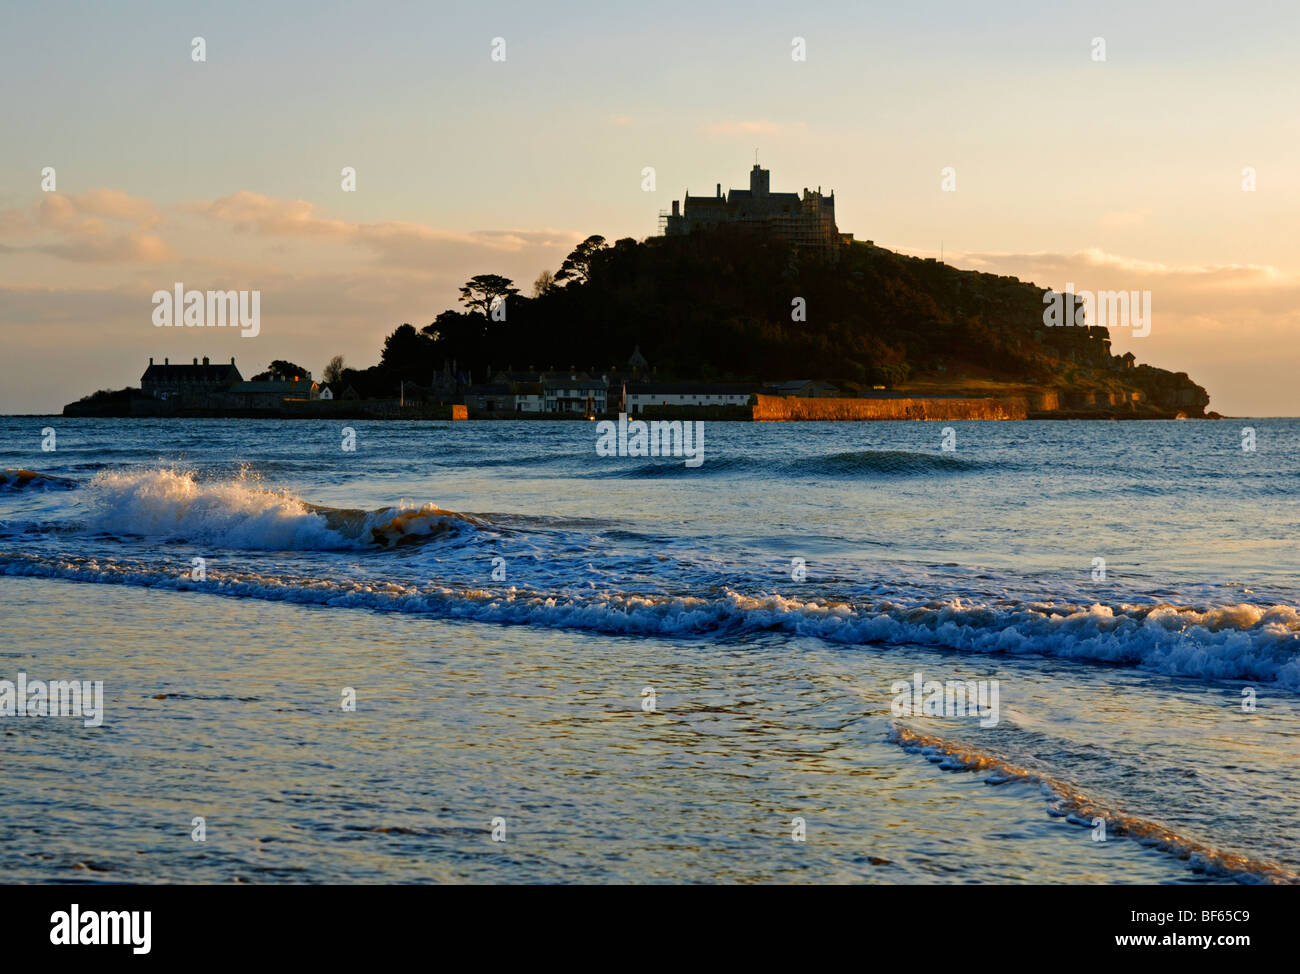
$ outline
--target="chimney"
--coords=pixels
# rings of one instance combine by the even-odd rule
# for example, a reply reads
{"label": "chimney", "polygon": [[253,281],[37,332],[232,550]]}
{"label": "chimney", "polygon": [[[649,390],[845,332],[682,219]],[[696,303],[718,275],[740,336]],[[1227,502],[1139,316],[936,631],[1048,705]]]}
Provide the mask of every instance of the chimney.
{"label": "chimney", "polygon": [[150,357],[149,361],[149,365],[152,366],[154,365],[154,361],[153,357]]}
{"label": "chimney", "polygon": [[720,198],[722,197],[720,181],[717,185],[717,197]]}
{"label": "chimney", "polygon": [[672,215],[675,217],[680,215],[679,210],[679,201],[674,199],[672,202]]}
{"label": "chimney", "polygon": [[169,359],[165,357],[164,360],[164,366],[169,365]]}
{"label": "chimney", "polygon": [[203,356],[202,364],[207,367],[210,363],[209,362],[209,358],[205,356],[204,358]]}
{"label": "chimney", "polygon": [[231,365],[234,366],[235,364],[235,359],[233,355],[231,358]]}
{"label": "chimney", "polygon": [[198,357],[194,357],[193,360],[193,365],[197,366],[199,363]]}

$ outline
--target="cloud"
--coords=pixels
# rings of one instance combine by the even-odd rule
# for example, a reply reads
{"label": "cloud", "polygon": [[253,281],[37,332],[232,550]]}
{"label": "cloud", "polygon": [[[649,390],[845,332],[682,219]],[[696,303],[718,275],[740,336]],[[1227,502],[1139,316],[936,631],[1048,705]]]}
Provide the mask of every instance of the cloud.
{"label": "cloud", "polygon": [[236,230],[270,236],[344,237],[356,226],[341,220],[319,218],[315,204],[301,200],[282,200],[249,191],[241,191],[215,200],[187,204],[188,210],[216,221],[228,224]]}
{"label": "cloud", "polygon": [[1216,288],[1230,287],[1245,288],[1270,288],[1294,286],[1297,278],[1283,273],[1271,265],[1237,264],[1171,264],[1114,254],[1095,247],[1071,253],[1036,252],[1022,253],[967,252],[949,253],[947,259],[956,265],[989,272],[1022,276],[1026,273],[1050,278],[1044,286],[1061,286],[1056,279],[1060,274],[1091,272],[1094,276],[1133,277],[1176,282],[1187,287]]}
{"label": "cloud", "polygon": [[501,273],[525,288],[543,268],[553,269],[586,234],[554,227],[446,229],[414,221],[361,221],[342,218],[312,202],[243,191],[215,199],[162,205],[104,189],[76,195],[48,194],[0,211],[0,332],[12,360],[0,406],[19,410],[54,409],[94,388],[135,384],[148,356],[237,355],[242,366],[254,348],[240,338],[153,327],[151,293],[179,281],[191,288],[256,289],[261,292],[262,327],[254,350],[259,361],[277,357],[300,361],[317,351],[340,352],[360,366],[376,361],[384,336],[401,323],[426,324],[444,309],[457,306],[458,287],[476,273]]}
{"label": "cloud", "polygon": [[189,211],[242,232],[268,237],[314,238],[364,246],[385,261],[394,264],[422,263],[476,253],[516,253],[532,247],[570,247],[584,238],[576,232],[551,229],[537,230],[491,230],[464,232],[446,230],[408,221],[350,222],[321,215],[316,204],[301,200],[285,200],[244,191],[212,201],[187,204]]}
{"label": "cloud", "polygon": [[0,236],[16,235],[28,231],[30,227],[30,221],[19,208],[10,207],[0,211]]}
{"label": "cloud", "polygon": [[16,242],[3,248],[5,252],[39,254],[76,262],[160,263],[173,257],[168,242],[152,230],[162,221],[158,209],[148,200],[113,189],[94,189],[77,195],[46,193],[25,212],[15,206],[0,212],[0,235]]}
{"label": "cloud", "polygon": [[110,237],[101,237],[94,234],[88,234],[79,239],[28,248],[34,251],[76,262],[133,262],[154,264],[165,262],[174,258],[174,254],[165,240],[155,234],[133,233]]}
{"label": "cloud", "polygon": [[[185,203],[163,210],[150,201],[113,189],[94,189],[78,195],[47,193],[25,210],[14,206],[0,211],[0,235],[10,241],[0,247],[7,254],[33,254],[80,263],[132,263],[150,265],[179,261],[190,267],[216,266],[236,250],[253,268],[263,267],[246,246],[226,247],[214,256],[213,249],[222,247],[220,232],[252,235],[266,240],[263,256],[308,263],[328,257],[316,245],[339,245],[336,259],[347,262],[346,247],[368,250],[377,265],[428,270],[432,265],[482,262],[491,258],[574,246],[585,235],[555,228],[452,231],[410,221],[357,222],[331,217],[310,201],[283,199],[245,190],[213,200]],[[165,221],[170,229],[168,239],[153,230]]]}
{"label": "cloud", "polygon": [[100,188],[76,195],[47,193],[34,208],[36,223],[45,228],[63,228],[76,224],[80,217],[97,217],[119,222],[135,224],[137,228],[143,230],[155,227],[161,221],[157,210],[149,200],[132,196],[120,190]]}
{"label": "cloud", "polygon": [[82,213],[127,222],[133,222],[141,230],[149,229],[155,226],[161,221],[153,203],[146,199],[132,196],[120,190],[101,188],[90,190],[78,196],[71,197],[74,206]]}
{"label": "cloud", "polygon": [[[1086,290],[1142,290],[1152,292],[1152,320],[1149,336],[1138,338],[1122,328],[1111,328],[1112,349],[1117,353],[1131,351],[1142,361],[1175,371],[1186,371],[1212,394],[1212,408],[1229,415],[1294,415],[1297,403],[1289,377],[1300,365],[1293,338],[1300,325],[1300,276],[1266,264],[1226,264],[1161,262],[1090,248],[1067,253],[946,252],[945,259],[954,266],[1015,277],[1043,288]],[[917,256],[939,256],[918,250]]]}

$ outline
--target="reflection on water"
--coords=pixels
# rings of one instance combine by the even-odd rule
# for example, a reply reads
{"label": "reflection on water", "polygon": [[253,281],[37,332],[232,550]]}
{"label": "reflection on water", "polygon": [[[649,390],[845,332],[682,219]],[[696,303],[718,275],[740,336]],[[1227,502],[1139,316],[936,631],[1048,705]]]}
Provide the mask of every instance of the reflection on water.
{"label": "reflection on water", "polygon": [[[1174,858],[1128,841],[1091,842],[1088,831],[1050,816],[1039,786],[1012,782],[992,788],[982,775],[942,771],[888,742],[888,682],[916,664],[935,674],[974,672],[926,651],[907,652],[905,661],[814,641],[725,643],[624,638],[464,623],[29,579],[2,579],[0,607],[14,640],[0,658],[2,670],[104,679],[108,713],[104,728],[84,730],[79,722],[32,718],[3,725],[7,799],[0,817],[0,866],[13,881],[171,882],[667,882],[1184,882],[1205,880]],[[1046,691],[1052,677],[1029,668],[1020,682]],[[342,688],[356,689],[357,711],[341,711]],[[657,713],[641,710],[643,688],[655,688]],[[506,819],[506,842],[493,842],[489,822]],[[206,842],[191,840],[193,817],[206,819]],[[795,816],[807,822],[807,841],[790,839]],[[1013,708],[1024,698],[1004,691]]]}

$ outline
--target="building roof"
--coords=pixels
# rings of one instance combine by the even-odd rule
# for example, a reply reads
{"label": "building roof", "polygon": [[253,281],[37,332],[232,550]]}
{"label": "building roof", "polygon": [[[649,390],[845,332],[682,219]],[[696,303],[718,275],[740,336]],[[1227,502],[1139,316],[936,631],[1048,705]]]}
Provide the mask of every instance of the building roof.
{"label": "building roof", "polygon": [[197,364],[156,364],[151,361],[141,378],[141,382],[196,382],[217,383],[230,381],[233,373],[233,381],[239,381],[242,377],[233,363]]}
{"label": "building roof", "polygon": [[754,387],[741,383],[628,383],[627,388],[628,395],[745,395],[754,393]]}
{"label": "building roof", "polygon": [[769,200],[773,202],[799,203],[800,199],[799,194],[787,192],[775,192],[769,193],[764,197],[755,197],[751,190],[733,189],[728,191],[728,201],[749,201],[754,199]]}
{"label": "building roof", "polygon": [[314,383],[309,380],[301,379],[296,381],[288,380],[261,380],[241,382],[231,388],[231,392],[238,393],[275,393],[304,391],[310,389]]}
{"label": "building roof", "polygon": [[823,380],[819,380],[802,379],[767,384],[769,388],[778,389],[796,389],[811,385],[823,388],[835,389],[837,387],[830,383]]}
{"label": "building roof", "polygon": [[583,381],[590,379],[588,372],[576,370],[551,370],[539,374],[538,381],[549,383],[567,382],[576,380]]}
{"label": "building roof", "polygon": [[492,377],[493,383],[504,382],[536,382],[540,373],[535,370],[527,371],[510,371],[498,370]]}

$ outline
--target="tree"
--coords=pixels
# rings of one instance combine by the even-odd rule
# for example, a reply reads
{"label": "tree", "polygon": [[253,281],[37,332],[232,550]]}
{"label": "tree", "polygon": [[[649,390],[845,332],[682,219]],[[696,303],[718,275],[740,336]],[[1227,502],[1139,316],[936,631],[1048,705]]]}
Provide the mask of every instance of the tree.
{"label": "tree", "polygon": [[344,357],[341,355],[336,355],[329,360],[322,373],[322,377],[325,382],[331,385],[340,381],[345,367]]}
{"label": "tree", "polygon": [[267,381],[276,376],[291,379],[305,377],[310,374],[306,369],[292,362],[285,360],[275,360],[270,363],[267,370],[254,376],[252,381]]}
{"label": "tree", "polygon": [[472,312],[477,311],[487,318],[496,303],[518,294],[519,290],[513,286],[513,281],[497,274],[483,274],[471,278],[460,290],[460,301]]}
{"label": "tree", "polygon": [[538,299],[556,288],[555,275],[548,270],[543,270],[536,279],[533,286],[533,297]]}
{"label": "tree", "polygon": [[408,323],[404,323],[385,339],[380,365],[390,368],[399,368],[407,365],[418,358],[428,342],[428,338],[420,334]]}
{"label": "tree", "polygon": [[570,280],[584,285],[590,278],[592,270],[602,251],[606,249],[605,237],[598,235],[592,235],[579,244],[565,259],[559,270],[554,276],[554,280]]}

